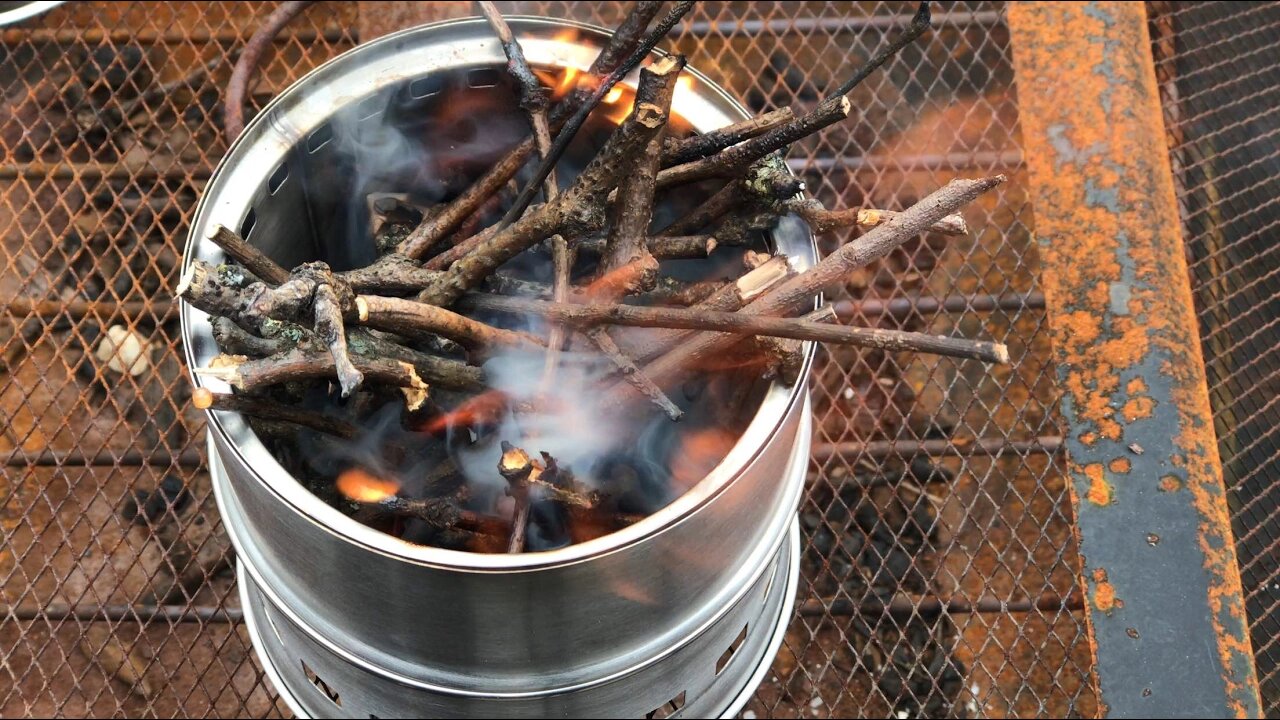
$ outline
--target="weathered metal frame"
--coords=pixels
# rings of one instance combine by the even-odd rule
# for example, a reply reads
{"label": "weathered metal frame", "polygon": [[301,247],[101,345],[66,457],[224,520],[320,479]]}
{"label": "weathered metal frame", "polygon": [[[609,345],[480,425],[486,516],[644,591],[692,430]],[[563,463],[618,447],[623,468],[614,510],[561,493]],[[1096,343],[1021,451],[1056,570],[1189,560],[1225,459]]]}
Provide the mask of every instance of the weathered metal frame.
{"label": "weathered metal frame", "polygon": [[1096,681],[1103,713],[1125,716],[1261,717],[1258,686],[1197,328],[1143,3],[1062,3],[1034,2],[1010,6],[1009,14],[1024,144],[1056,364],[1063,393],[1062,410]]}

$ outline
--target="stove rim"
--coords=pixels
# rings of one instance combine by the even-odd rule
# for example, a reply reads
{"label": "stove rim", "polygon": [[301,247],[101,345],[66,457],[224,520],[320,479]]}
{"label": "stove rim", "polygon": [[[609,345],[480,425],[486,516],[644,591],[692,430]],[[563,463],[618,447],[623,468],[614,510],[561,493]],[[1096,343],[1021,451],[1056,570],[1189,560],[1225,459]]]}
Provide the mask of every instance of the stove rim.
{"label": "stove rim", "polygon": [[[218,434],[253,478],[285,506],[325,532],[365,550],[416,565],[457,571],[492,574],[538,571],[587,562],[649,540],[707,506],[739,479],[785,426],[794,405],[807,399],[807,381],[817,346],[806,341],[800,381],[789,389],[773,381],[754,417],[724,459],[699,482],[663,508],[634,525],[592,540],[551,550],[518,554],[487,554],[443,549],[411,543],[362,525],[323,502],[299,483],[271,454],[237,413],[208,411],[207,429]],[[185,248],[183,271],[210,246],[203,230],[211,224],[213,198],[226,182],[228,168],[249,162],[250,152],[267,128],[280,126],[280,109],[303,93],[316,91],[309,84],[340,79],[327,76],[350,71],[346,66],[365,57],[379,58],[379,53],[400,54],[403,41],[427,35],[432,44],[464,43],[473,54],[447,69],[501,66],[506,59],[483,18],[472,17],[422,25],[389,34],[332,58],[293,83],[268,103],[232,144],[218,164],[197,205]],[[600,39],[610,35],[605,28],[575,21],[513,15],[507,19],[514,31],[582,31],[571,41],[539,35],[541,42],[525,49],[532,65],[565,67],[564,60],[589,49],[590,56],[574,66],[584,71],[597,50],[583,42],[585,35]],[[715,118],[681,114],[700,133],[752,115],[735,98],[699,70],[688,66],[698,98],[714,104]],[[204,365],[195,358],[192,339],[213,343],[206,315],[180,300],[180,315],[183,350],[193,387],[223,389],[220,383],[194,374],[191,369]],[[785,238],[793,267],[802,270],[817,262],[816,240],[805,224],[788,215],[771,234],[776,243]],[[425,74],[419,70],[392,77],[378,76],[369,85],[372,91]],[[549,58],[538,50],[548,45],[563,47],[567,53]],[[317,119],[315,125],[326,123],[332,112]],[[660,57],[670,54],[656,49],[650,55]],[[626,79],[634,87],[637,72]],[[449,37],[448,32],[463,33],[462,38]]]}

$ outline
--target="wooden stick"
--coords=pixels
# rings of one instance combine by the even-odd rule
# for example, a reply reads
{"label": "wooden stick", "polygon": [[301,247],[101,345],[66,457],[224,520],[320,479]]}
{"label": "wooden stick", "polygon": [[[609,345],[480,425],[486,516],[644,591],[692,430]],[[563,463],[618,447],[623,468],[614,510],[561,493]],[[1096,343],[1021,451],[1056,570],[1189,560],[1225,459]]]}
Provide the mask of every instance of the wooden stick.
{"label": "wooden stick", "polygon": [[714,154],[726,148],[762,134],[793,120],[795,112],[789,107],[782,107],[708,132],[679,139],[668,137],[664,142],[663,167],[681,164]]}
{"label": "wooden stick", "polygon": [[313,307],[315,331],[320,340],[324,342],[335,362],[335,368],[343,397],[349,397],[363,382],[363,375],[354,365],[349,356],[344,325],[338,295],[331,285],[324,284],[317,287],[314,294]]}
{"label": "wooden stick", "polygon": [[658,187],[665,188],[718,176],[727,176],[776,151],[783,149],[798,140],[817,132],[847,116],[851,106],[849,100],[844,96],[904,47],[929,29],[931,19],[927,2],[922,2],[912,21],[902,34],[863,65],[843,84],[811,111],[793,121],[706,158],[668,168],[659,175]]}
{"label": "wooden stick", "polygon": [[609,299],[615,299],[624,295],[651,288],[657,279],[658,261],[649,251],[645,240],[651,221],[656,181],[665,129],[677,80],[685,64],[682,56],[668,56],[641,70],[635,101],[635,105],[650,104],[659,109],[663,123],[657,128],[630,171],[623,175],[619,184],[617,200],[613,206],[613,216],[599,268],[603,274],[615,273],[628,267],[627,280],[612,287]]}
{"label": "wooden stick", "polygon": [[637,66],[695,4],[692,0],[683,0],[676,3],[664,18],[648,32],[641,42],[594,90],[590,96],[566,123],[557,136],[549,153],[542,160],[535,172],[532,180],[522,191],[504,217],[502,223],[508,226],[521,216],[532,201],[538,187],[553,168],[591,112],[614,86]]}
{"label": "wooden stick", "polygon": [[206,237],[225,251],[227,255],[238,262],[256,276],[270,285],[277,286],[287,281],[290,277],[290,273],[268,257],[259,249],[251,245],[237,234],[220,224],[215,224]]}
{"label": "wooden stick", "polygon": [[467,310],[539,315],[553,321],[585,328],[606,324],[643,327],[675,328],[745,335],[756,335],[844,344],[895,351],[913,351],[980,360],[991,363],[1007,363],[1009,359],[1007,348],[1003,344],[883,329],[834,326],[792,318],[762,316],[752,314],[614,304],[572,305],[515,297],[476,294],[467,296],[460,304]]}
{"label": "wooden stick", "polygon": [[[855,269],[883,256],[943,218],[1005,181],[1004,175],[979,180],[955,179],[886,223],[879,225],[836,251],[809,270],[794,277],[759,297],[743,308],[742,313],[761,316],[797,313],[823,289],[839,281]],[[734,335],[700,333],[644,366],[650,377],[662,387],[676,381],[690,368],[695,367],[714,354],[738,342]],[[613,386],[604,402],[605,407],[621,405],[638,399],[633,389],[624,384]],[[1008,361],[1006,349],[995,361]]]}
{"label": "wooden stick", "polygon": [[360,295],[356,301],[359,323],[365,326],[401,335],[413,335],[428,333],[450,338],[470,352],[484,357],[501,348],[519,348],[542,347],[544,341],[532,335],[493,327],[443,308],[406,299],[367,295]]}
{"label": "wooden stick", "polygon": [[[699,259],[707,257],[717,246],[718,242],[713,235],[688,235],[648,237],[645,242],[649,254],[659,260],[682,259]],[[579,241],[575,246],[576,251],[589,255],[603,256],[606,243],[605,238],[590,238]]]}
{"label": "wooden stick", "polygon": [[484,373],[480,368],[455,360],[440,357],[412,349],[377,335],[375,331],[365,328],[353,328],[348,331],[347,339],[351,350],[360,356],[371,359],[386,359],[409,363],[421,378],[430,385],[450,389],[476,391],[481,390],[486,386]]}
{"label": "wooden stick", "polygon": [[[239,356],[221,355],[214,358],[209,367],[194,369],[195,374],[219,379],[244,392],[253,392],[269,386],[291,381],[336,378],[336,368],[332,355],[322,351],[294,349],[280,354],[254,360]],[[359,371],[369,380],[380,384],[403,388],[411,392],[406,394],[411,410],[421,406],[427,387],[410,364],[398,361],[357,357],[353,362]]]}
{"label": "wooden stick", "polygon": [[587,330],[586,335],[595,343],[599,350],[617,366],[625,379],[645,395],[673,421],[679,421],[683,416],[683,411],[651,380],[643,373],[635,362],[620,349],[603,327],[595,327]]}
{"label": "wooden stick", "polygon": [[[813,199],[788,201],[784,206],[787,210],[796,214],[807,223],[815,234],[823,234],[832,230],[856,226],[869,228],[882,224],[896,217],[897,213],[893,211],[859,208],[840,210],[828,210],[820,201]],[[964,236],[968,234],[967,224],[961,214],[952,214],[943,218],[930,227],[926,231],[951,236]]]}
{"label": "wooden stick", "polygon": [[740,182],[736,178],[731,180],[704,202],[675,220],[661,231],[660,235],[665,237],[685,235],[698,232],[725,214],[741,200],[742,190]]}
{"label": "wooden stick", "polygon": [[530,509],[528,479],[534,469],[531,459],[525,451],[504,440],[501,444],[502,454],[498,464],[499,474],[509,483],[509,491],[516,501],[508,547],[508,553],[521,553],[524,549]]}
{"label": "wooden stick", "polygon": [[195,388],[191,395],[191,401],[194,407],[200,410],[217,410],[235,412],[265,420],[285,422],[347,439],[356,439],[360,434],[360,430],[356,425],[323,413],[313,412],[271,401],[231,394],[217,394],[206,388]]}

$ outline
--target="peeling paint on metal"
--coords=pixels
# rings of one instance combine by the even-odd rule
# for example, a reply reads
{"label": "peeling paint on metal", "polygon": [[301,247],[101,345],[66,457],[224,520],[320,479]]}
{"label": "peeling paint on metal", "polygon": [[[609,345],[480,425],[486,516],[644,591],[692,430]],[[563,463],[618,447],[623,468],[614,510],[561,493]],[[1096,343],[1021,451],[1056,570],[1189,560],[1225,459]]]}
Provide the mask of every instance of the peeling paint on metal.
{"label": "peeling paint on metal", "polygon": [[[1203,713],[1244,717],[1260,716],[1257,685],[1199,345],[1143,5],[1114,2],[1062,3],[1015,3],[1008,8],[1020,110],[1053,341],[1063,395],[1069,469],[1089,607],[1088,618],[1101,701],[1117,715]],[[1140,644],[1125,630],[1143,627]]]}

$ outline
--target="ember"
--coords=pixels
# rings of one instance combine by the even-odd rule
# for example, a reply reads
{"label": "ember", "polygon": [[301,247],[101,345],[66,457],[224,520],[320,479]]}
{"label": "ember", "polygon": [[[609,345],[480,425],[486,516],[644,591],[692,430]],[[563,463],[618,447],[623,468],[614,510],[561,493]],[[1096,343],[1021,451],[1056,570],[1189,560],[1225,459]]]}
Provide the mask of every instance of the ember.
{"label": "ember", "polygon": [[362,503],[378,503],[395,496],[400,488],[399,483],[376,477],[359,468],[353,468],[344,472],[337,478],[336,487],[346,497],[354,501]]}

